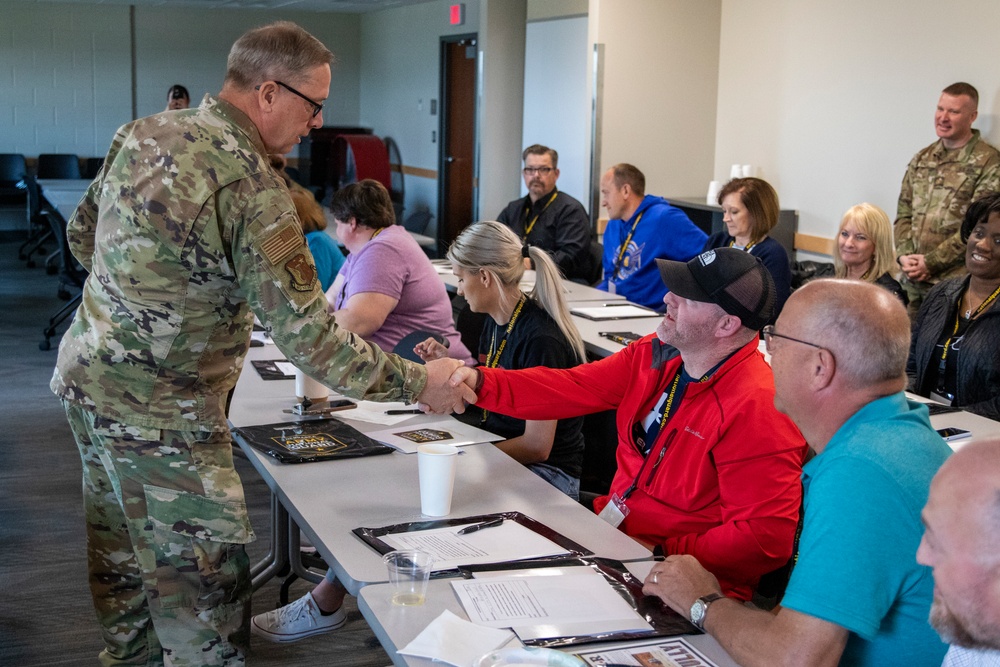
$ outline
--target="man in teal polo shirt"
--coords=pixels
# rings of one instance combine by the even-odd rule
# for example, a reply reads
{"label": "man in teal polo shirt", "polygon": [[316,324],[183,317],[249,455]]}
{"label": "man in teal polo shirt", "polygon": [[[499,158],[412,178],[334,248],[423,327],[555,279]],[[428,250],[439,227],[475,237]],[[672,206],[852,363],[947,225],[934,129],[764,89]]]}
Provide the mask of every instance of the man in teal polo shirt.
{"label": "man in teal polo shirt", "polygon": [[804,498],[802,528],[791,577],[781,606],[772,614],[718,596],[716,579],[689,556],[671,556],[651,570],[644,587],[715,637],[740,665],[939,665],[946,649],[927,622],[934,587],[931,571],[913,559],[922,535],[920,511],[927,498],[931,479],[951,451],[929,423],[927,409],[904,398],[905,362],[909,345],[909,323],[901,302],[878,286],[858,281],[822,280],[809,283],[790,297],[775,326],[763,329],[775,377],[776,406],[794,421],[817,454],[803,469]]}

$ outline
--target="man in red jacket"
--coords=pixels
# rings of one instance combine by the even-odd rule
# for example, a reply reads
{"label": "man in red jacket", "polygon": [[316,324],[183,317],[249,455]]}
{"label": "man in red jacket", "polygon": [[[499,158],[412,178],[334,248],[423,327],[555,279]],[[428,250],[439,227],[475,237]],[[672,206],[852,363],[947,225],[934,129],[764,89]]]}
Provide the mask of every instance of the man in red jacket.
{"label": "man in red jacket", "polygon": [[609,495],[595,500],[595,510],[627,534],[665,554],[692,554],[720,580],[724,594],[747,601],[762,575],[783,565],[791,556],[801,499],[800,471],[806,444],[794,424],[775,409],[773,375],[758,348],[758,331],[771,319],[776,291],[768,271],[751,255],[727,247],[706,252],[685,263],[657,259],[661,276],[670,291],[665,295],[666,313],[657,331],[607,358],[570,369],[535,368],[517,371],[483,368],[457,370],[451,379],[475,385],[479,407],[523,419],[560,419],[616,408],[618,468]]}

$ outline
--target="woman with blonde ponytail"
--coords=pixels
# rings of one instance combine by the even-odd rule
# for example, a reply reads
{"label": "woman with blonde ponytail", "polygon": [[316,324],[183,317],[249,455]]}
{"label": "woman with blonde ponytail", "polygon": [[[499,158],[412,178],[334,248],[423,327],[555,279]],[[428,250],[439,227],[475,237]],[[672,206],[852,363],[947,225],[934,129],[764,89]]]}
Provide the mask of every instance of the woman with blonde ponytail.
{"label": "woman with blonde ponytail", "polygon": [[[548,254],[540,248],[523,246],[518,236],[502,223],[488,221],[471,224],[452,244],[447,255],[459,280],[458,293],[467,300],[472,311],[489,314],[479,344],[479,362],[490,367],[517,369],[539,366],[568,368],[585,361],[583,342],[571,319],[565,302],[559,270]],[[583,450],[582,417],[547,421],[526,421],[480,410],[482,427],[507,439],[496,445],[574,499],[578,497]],[[447,355],[445,347],[431,338],[416,346],[415,352],[426,361]],[[536,268],[535,286],[527,295],[520,289],[525,257],[529,257]]]}

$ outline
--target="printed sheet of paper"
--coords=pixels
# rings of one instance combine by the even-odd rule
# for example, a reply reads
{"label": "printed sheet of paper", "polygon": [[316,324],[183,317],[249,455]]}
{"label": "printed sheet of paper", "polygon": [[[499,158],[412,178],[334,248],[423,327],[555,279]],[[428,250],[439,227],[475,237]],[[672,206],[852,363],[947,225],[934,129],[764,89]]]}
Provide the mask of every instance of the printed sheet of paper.
{"label": "printed sheet of paper", "polygon": [[290,376],[294,378],[296,371],[296,367],[291,363],[287,361],[275,361],[274,363],[275,367],[285,375]]}
{"label": "printed sheet of paper", "polygon": [[273,341],[268,334],[264,331],[253,331],[251,335],[251,340],[257,341],[266,345],[274,345]]}
{"label": "printed sheet of paper", "polygon": [[625,304],[621,305],[614,304],[610,305],[589,307],[572,307],[570,313],[596,321],[605,320],[637,318],[652,317],[661,317],[661,315],[652,310],[633,305]]}
{"label": "printed sheet of paper", "polygon": [[418,445],[431,443],[461,446],[499,441],[504,438],[484,430],[450,418],[408,426],[404,426],[367,433],[369,437],[406,453],[416,453]]}
{"label": "printed sheet of paper", "polygon": [[431,553],[434,559],[433,571],[448,570],[458,566],[502,562],[532,558],[570,554],[567,550],[532,530],[514,521],[506,520],[499,526],[484,529],[464,535],[457,535],[458,531],[472,524],[466,524],[428,530],[388,534],[381,537],[382,541],[397,549],[414,549]]}
{"label": "printed sheet of paper", "polygon": [[[346,419],[391,426],[420,415],[409,414],[399,415],[389,415],[385,413],[390,410],[413,409],[416,405],[408,405],[402,402],[378,402],[361,400],[357,402],[357,408],[342,416]],[[378,440],[377,436],[371,435],[374,439]]]}
{"label": "printed sheet of paper", "polygon": [[560,576],[511,577],[495,577],[456,581],[451,584],[471,622],[492,627],[511,627],[521,640],[539,639],[570,636],[586,636],[611,632],[651,632],[653,628],[615,591],[605,578],[595,571],[588,574],[564,574]]}
{"label": "printed sheet of paper", "polygon": [[600,666],[614,664],[641,667],[717,667],[716,663],[712,662],[682,637],[673,637],[635,643],[625,646],[620,646],[613,649],[600,648],[583,651],[575,654],[588,665]]}

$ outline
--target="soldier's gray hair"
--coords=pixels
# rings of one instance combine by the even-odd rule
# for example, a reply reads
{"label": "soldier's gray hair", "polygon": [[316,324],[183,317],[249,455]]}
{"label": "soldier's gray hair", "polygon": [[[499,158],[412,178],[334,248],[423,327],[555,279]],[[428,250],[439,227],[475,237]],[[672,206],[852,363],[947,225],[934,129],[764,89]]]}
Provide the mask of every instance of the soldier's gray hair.
{"label": "soldier's gray hair", "polygon": [[[849,208],[843,216],[838,232],[838,237],[847,223],[853,223],[857,231],[867,236],[874,243],[874,252],[871,269],[868,273],[866,280],[873,283],[884,274],[896,270],[896,258],[892,224],[886,212],[879,207],[869,203],[862,203]],[[834,253],[833,260],[836,277],[847,278],[847,269],[838,251]]]}
{"label": "soldier's gray hair", "polygon": [[[521,239],[506,225],[493,221],[475,222],[465,229],[450,246],[446,257],[455,265],[471,272],[488,271],[497,283],[501,299],[507,298],[505,291],[500,289],[500,285],[509,288],[518,286],[524,274],[523,251]],[[561,276],[558,267],[548,254],[539,247],[528,247],[528,255],[534,263],[536,274],[535,286],[528,296],[552,317],[568,341],[581,362],[586,361],[582,339],[571,318],[563,293]],[[509,309],[513,304],[506,303]]]}
{"label": "soldier's gray hair", "polygon": [[294,22],[280,21],[248,30],[234,43],[228,57],[225,83],[242,90],[246,90],[265,81],[285,81],[296,84],[313,68],[332,63],[334,59],[332,52],[313,36]]}

